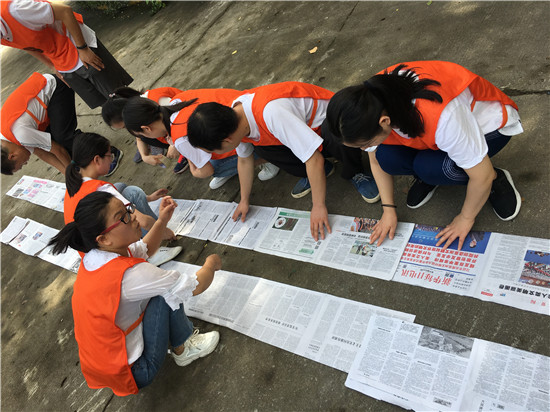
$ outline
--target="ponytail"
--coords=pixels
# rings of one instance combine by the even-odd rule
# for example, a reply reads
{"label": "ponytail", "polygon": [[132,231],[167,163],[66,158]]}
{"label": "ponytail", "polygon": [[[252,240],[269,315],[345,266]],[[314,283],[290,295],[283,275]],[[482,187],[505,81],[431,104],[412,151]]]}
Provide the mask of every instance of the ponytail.
{"label": "ponytail", "polygon": [[81,252],[86,253],[93,249],[98,247],[96,239],[106,227],[106,221],[107,207],[113,195],[107,192],[97,191],[89,194],[79,201],[74,214],[74,221],[66,225],[57,235],[52,238],[48,244],[54,246],[52,250],[53,254],[58,254],[63,253],[70,247]]}
{"label": "ponytail", "polygon": [[72,160],[66,168],[65,172],[66,188],[70,197],[74,196],[81,188],[83,180],[80,169],[86,167],[94,160],[95,156],[105,156],[110,149],[111,145],[108,139],[96,133],[81,133],[75,137],[73,147]]}
{"label": "ponytail", "polygon": [[188,106],[192,105],[198,98],[167,106],[161,106],[151,99],[140,97],[131,97],[127,102],[122,112],[122,118],[127,129],[131,134],[136,135],[142,132],[142,126],[147,126],[161,119],[169,134],[171,127],[170,118],[172,114],[177,112]]}
{"label": "ponytail", "polygon": [[426,78],[420,80],[412,67],[401,73],[399,72],[405,69],[407,65],[401,64],[390,72],[386,70],[383,74],[375,75],[361,85],[346,88],[335,94],[331,100],[327,109],[327,119],[331,132],[346,143],[367,143],[383,131],[378,121],[382,115],[387,114],[391,120],[391,126],[398,129],[412,138],[419,137],[424,134],[424,124],[422,115],[413,103],[413,99],[424,99],[440,103],[443,101],[440,95],[435,91],[426,89],[431,86],[441,86],[439,82]]}
{"label": "ponytail", "polygon": [[116,89],[109,96],[107,100],[102,107],[102,116],[105,123],[110,126],[123,121],[122,114],[123,109],[129,98],[141,95],[143,93],[130,87],[123,86]]}

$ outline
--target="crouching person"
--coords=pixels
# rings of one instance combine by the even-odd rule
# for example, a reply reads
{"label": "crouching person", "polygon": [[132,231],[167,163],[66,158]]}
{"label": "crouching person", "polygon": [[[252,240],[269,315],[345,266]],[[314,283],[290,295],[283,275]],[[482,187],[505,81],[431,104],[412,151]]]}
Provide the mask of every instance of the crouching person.
{"label": "crouching person", "polygon": [[181,273],[156,267],[146,261],[147,257],[154,254],[160,244],[164,230],[176,206],[169,196],[162,198],[157,221],[142,240],[139,222],[135,218],[133,205],[126,205],[108,192],[93,192],[82,199],[77,205],[73,221],[65,226],[50,242],[54,247],[54,253],[62,253],[68,246],[85,253],[77,275],[72,300],[75,337],[78,344],[81,369],[89,387],[94,388],[110,387],[119,397],[132,394],[151,383],[161,366],[170,343],[175,361],[181,367],[212,352],[218,344],[219,336],[217,331],[199,334],[185,314],[182,303],[186,298],[202,293],[212,282],[215,271],[221,269],[221,260],[218,255],[209,255],[203,267],[195,273]]}

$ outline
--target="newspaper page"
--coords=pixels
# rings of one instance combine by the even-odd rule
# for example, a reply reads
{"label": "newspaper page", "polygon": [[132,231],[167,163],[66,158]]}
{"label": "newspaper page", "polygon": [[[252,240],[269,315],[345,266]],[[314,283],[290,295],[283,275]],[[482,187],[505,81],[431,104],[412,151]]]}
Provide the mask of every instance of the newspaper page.
{"label": "newspaper page", "polygon": [[55,265],[59,266],[72,272],[77,273],[80,265],[81,259],[80,255],[76,250],[69,247],[65,252],[57,255],[53,255],[52,250],[54,246],[47,246],[36,256]]}
{"label": "newspaper page", "polygon": [[[188,200],[182,199],[173,199],[178,204],[167,226],[170,229],[177,235],[180,228],[184,223],[187,216],[189,212],[195,205],[195,201]],[[158,216],[161,199],[158,199],[152,202],[149,202],[149,205],[154,213]]]}
{"label": "newspaper page", "polygon": [[25,227],[29,223],[29,219],[18,217],[20,216],[15,216],[5,229],[1,232],[1,243],[8,243],[12,241]]}
{"label": "newspaper page", "polygon": [[63,206],[66,187],[64,183],[57,182],[45,179],[41,179],[29,176],[23,176],[6,194],[12,197],[22,199],[41,206],[61,212],[63,212]]}
{"label": "newspaper page", "polygon": [[210,239],[215,242],[223,244],[252,250],[255,248],[264,232],[266,231],[275,214],[277,209],[273,207],[250,206],[244,223],[240,218],[233,222],[232,215],[237,206],[236,204],[219,228],[214,238]]}
{"label": "newspaper page", "polygon": [[220,227],[227,217],[235,207],[235,203],[230,203],[204,199],[199,199],[194,202],[193,206],[189,211],[185,217],[179,224],[177,228],[174,232],[178,235],[181,235],[203,240],[213,239]]}
{"label": "newspaper page", "polygon": [[373,227],[377,221],[373,219],[335,215],[329,215],[329,222],[333,230],[331,234],[326,233],[325,240],[316,241],[311,237],[310,228],[310,212],[279,208],[269,227],[256,250],[261,252],[298,260],[305,261],[354,273],[390,280],[394,274],[413,228],[413,223],[399,223],[394,240],[387,239],[379,248],[374,244],[370,244],[370,235]]}
{"label": "newspaper page", "polygon": [[550,316],[550,240],[494,233],[492,245],[484,274],[473,296],[483,300],[490,301]]}
{"label": "newspaper page", "polygon": [[370,322],[361,349],[354,361],[345,385],[369,394],[371,387],[377,389],[374,393],[377,397],[405,408],[417,410],[464,411],[500,410],[504,411],[531,410],[547,411],[549,406],[550,358],[504,346],[384,316],[375,316]]}
{"label": "newspaper page", "polygon": [[456,240],[445,250],[441,247],[435,246],[438,241],[435,237],[444,227],[416,224],[393,278],[397,282],[420,286],[445,292],[468,296],[473,296],[486,264],[490,241],[495,234],[488,232],[473,231],[468,234],[463,245],[462,250],[458,251],[458,240]]}
{"label": "newspaper page", "polygon": [[[209,289],[201,294],[188,300],[185,305],[187,315],[227,327],[251,337],[285,350],[347,372],[362,342],[370,316],[378,312],[405,320],[413,320],[415,316],[325,294],[246,275],[223,271],[218,271]],[[162,266],[163,268],[183,271],[188,270],[198,270],[197,266],[172,261]]]}
{"label": "newspaper page", "polygon": [[23,228],[21,232],[14,237],[9,243],[9,245],[28,255],[35,256],[43,249],[46,247],[51,238],[57,234],[59,230],[54,229],[29,219],[27,225]]}

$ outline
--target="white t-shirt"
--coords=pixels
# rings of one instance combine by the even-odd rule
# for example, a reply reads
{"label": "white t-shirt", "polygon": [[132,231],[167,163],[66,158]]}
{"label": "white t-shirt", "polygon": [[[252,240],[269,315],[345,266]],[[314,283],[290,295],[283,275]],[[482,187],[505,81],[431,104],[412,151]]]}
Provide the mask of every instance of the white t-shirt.
{"label": "white t-shirt", "polygon": [[[500,102],[476,102],[472,112],[471,105],[473,101],[473,95],[468,87],[463,92],[449,102],[442,112],[438,122],[435,137],[435,142],[439,149],[447,153],[450,158],[460,167],[464,169],[469,169],[479,164],[488,152],[488,148],[484,135],[498,129],[502,134],[509,136],[520,134],[523,130],[518,111],[511,106],[505,106],[508,114],[508,120],[505,126],[499,129],[502,121],[502,107]],[[396,133],[405,138],[410,138],[398,129],[393,129]],[[371,147],[365,151],[374,151],[377,147]]]}
{"label": "white t-shirt", "polygon": [[[33,154],[34,148],[39,148],[49,152],[51,149],[51,137],[50,133],[44,132],[37,129],[39,125],[28,113],[24,112],[19,118],[15,120],[11,128],[12,132],[21,145]],[[49,74],[43,74],[47,81],[45,87],[36,95],[47,107],[56,88],[56,81],[55,77]],[[27,108],[41,123],[47,115],[47,110],[39,103],[38,99],[34,98],[28,102]],[[1,140],[9,140],[2,135]]]}
{"label": "white t-shirt", "polygon": [[[30,0],[15,0],[9,5],[9,10],[12,17],[24,26],[32,30],[38,31],[49,26],[59,33],[68,36],[73,43],[75,43],[68,30],[63,33],[62,22],[54,20],[54,14],[50,3]],[[80,28],[85,41],[89,47],[97,47],[97,39],[94,31],[84,24],[80,24]],[[0,27],[1,31],[1,36],[7,40],[12,42],[12,33],[5,21],[2,19]],[[76,65],[71,69],[63,72],[73,72],[83,65],[82,61],[79,59]]]}
{"label": "white t-shirt", "polygon": [[[311,118],[314,105],[314,98],[282,98],[271,101],[264,108],[263,117],[268,129],[282,144],[286,146],[304,163],[310,158],[323,142],[322,138],[311,129],[321,126],[326,116],[326,109],[330,100],[318,100],[318,106],[311,127],[307,125]],[[260,132],[252,111],[252,104],[255,94],[246,94],[233,101],[232,108],[238,103],[241,103],[250,128],[249,138],[256,141],[260,141]],[[241,157],[249,157],[253,151],[253,145],[249,143],[241,143],[237,148],[237,154]]]}
{"label": "white t-shirt", "polygon": [[[174,145],[178,152],[186,158],[195,165],[199,169],[203,167],[211,160],[212,156],[211,154],[199,148],[192,146],[189,142],[187,136],[179,137],[173,144],[172,138],[167,139],[170,144]],[[176,118],[179,112],[171,114],[170,120],[171,124],[176,122]],[[173,99],[170,104],[173,105],[181,102],[181,99]]]}
{"label": "white t-shirt", "polygon": [[[173,311],[178,309],[180,304],[190,297],[198,284],[196,273],[181,273],[177,271],[161,269],[147,262],[142,262],[126,270],[122,280],[120,302],[114,323],[124,331],[134,323],[145,309],[150,298],[157,296],[162,296]],[[144,349],[143,334],[143,328],[142,323],[126,336],[126,347],[129,365],[135,362],[141,355]],[[115,253],[94,249],[85,254],[82,263],[87,271],[92,271],[97,269],[121,255]],[[141,240],[130,245],[129,250],[132,257],[148,259],[147,244]]]}

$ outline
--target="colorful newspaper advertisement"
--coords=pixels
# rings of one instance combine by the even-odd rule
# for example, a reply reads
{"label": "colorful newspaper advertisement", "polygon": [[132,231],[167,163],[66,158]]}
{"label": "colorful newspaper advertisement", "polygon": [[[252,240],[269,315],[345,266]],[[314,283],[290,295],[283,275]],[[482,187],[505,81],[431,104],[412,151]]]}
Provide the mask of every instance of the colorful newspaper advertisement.
{"label": "colorful newspaper advertisement", "polygon": [[23,176],[7,193],[7,195],[17,198],[22,199],[41,206],[61,212],[63,212],[63,206],[66,187],[64,183],[57,182],[45,179],[41,179],[29,176]]}
{"label": "colorful newspaper advertisement", "polygon": [[9,245],[17,249],[23,253],[33,256],[37,255],[40,251],[46,247],[51,238],[57,234],[58,230],[49,227],[29,219],[27,224],[20,233],[15,236],[9,243]]}
{"label": "colorful newspaper advertisement", "polygon": [[[378,313],[404,320],[412,321],[415,315],[412,315],[279,283],[256,277],[223,271],[218,271],[209,290],[188,300],[185,305],[186,315],[227,327],[251,337],[301,356],[308,358],[343,371],[348,371],[366,332],[369,318]],[[198,270],[197,266],[172,261],[162,265],[163,268],[183,271]]]}
{"label": "colorful newspaper advertisement", "polygon": [[251,250],[255,248],[263,234],[267,229],[275,214],[277,209],[272,207],[255,206],[251,205],[247,214],[245,222],[240,219],[233,221],[232,215],[237,206],[235,203],[234,207],[219,228],[214,237],[210,240],[219,243]]}
{"label": "colorful newspaper advertisement", "polygon": [[312,263],[387,280],[392,279],[413,228],[413,223],[399,223],[393,240],[388,239],[379,247],[370,243],[371,228],[378,222],[372,219],[334,215],[329,215],[329,222],[333,230],[331,234],[325,233],[325,239],[316,241],[311,237],[310,228],[310,212],[279,208],[272,222],[256,250],[261,252]]}
{"label": "colorful newspaper advertisement", "polygon": [[550,358],[505,346],[444,331],[385,316],[376,316],[371,319],[361,347],[352,365],[346,382],[347,386],[408,409],[450,411],[517,411],[521,410],[548,411],[550,406],[549,390],[550,384]]}
{"label": "colorful newspaper advertisement", "polygon": [[483,300],[490,301],[550,316],[550,239],[544,239],[492,233],[492,243],[486,268],[476,291],[473,296]]}
{"label": "colorful newspaper advertisement", "polygon": [[456,240],[445,250],[441,247],[435,246],[438,241],[435,237],[444,227],[415,224],[413,231],[394,276],[393,280],[402,283],[410,284],[460,295],[473,296],[487,260],[487,248],[493,233],[487,232],[471,232],[466,238],[461,251],[458,250],[458,240]]}

